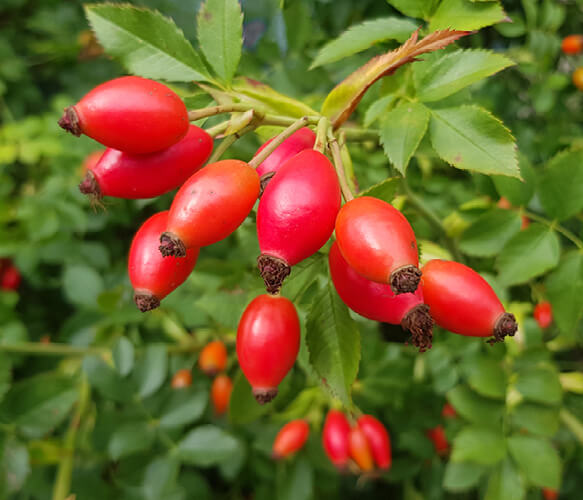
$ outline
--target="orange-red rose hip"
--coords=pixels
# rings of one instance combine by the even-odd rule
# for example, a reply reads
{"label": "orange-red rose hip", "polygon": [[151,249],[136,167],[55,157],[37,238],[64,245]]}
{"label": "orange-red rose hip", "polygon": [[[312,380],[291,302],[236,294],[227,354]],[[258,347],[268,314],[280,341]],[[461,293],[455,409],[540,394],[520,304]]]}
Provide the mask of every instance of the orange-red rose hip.
{"label": "orange-red rose hip", "polygon": [[205,345],[200,354],[198,362],[201,370],[208,375],[212,376],[224,370],[227,364],[227,351],[223,342],[216,340],[218,341],[212,341]]}
{"label": "orange-red rose hip", "polygon": [[305,420],[294,420],[284,425],[275,438],[272,449],[272,457],[275,459],[281,459],[287,457],[301,449],[304,445],[309,435],[309,426]]}

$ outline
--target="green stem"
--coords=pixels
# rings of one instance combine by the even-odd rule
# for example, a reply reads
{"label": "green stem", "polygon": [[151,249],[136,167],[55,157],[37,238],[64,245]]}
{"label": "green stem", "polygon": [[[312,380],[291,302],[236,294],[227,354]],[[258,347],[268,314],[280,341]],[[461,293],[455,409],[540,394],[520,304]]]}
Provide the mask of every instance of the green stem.
{"label": "green stem", "polygon": [[324,153],[326,146],[326,141],[328,130],[330,126],[329,120],[325,117],[322,117],[319,121],[317,127],[317,133],[315,143],[313,149],[321,153]]}
{"label": "green stem", "polygon": [[352,192],[357,193],[359,192],[359,188],[357,179],[354,170],[352,159],[347,145],[345,132],[342,129],[338,134],[338,141],[339,145],[344,168],[350,188],[351,188]]}
{"label": "green stem", "polygon": [[[261,120],[261,124],[264,125],[277,126],[286,127],[295,123],[298,119],[293,117],[289,117],[278,115],[269,114],[265,114]],[[306,124],[317,125],[321,117],[319,116],[305,116],[301,118],[307,120]]]}
{"label": "green stem", "polygon": [[330,129],[328,129],[328,143],[332,154],[334,166],[336,170],[340,185],[343,196],[346,202],[354,199],[354,194],[351,190],[347,180],[346,173],[344,169],[340,148],[337,140]]}
{"label": "green stem", "polygon": [[425,205],[423,201],[414,194],[410,188],[405,178],[403,176],[401,183],[405,194],[409,202],[441,235],[442,236],[446,246],[458,262],[462,263],[466,262],[454,241],[449,237],[443,224],[439,218]]}
{"label": "green stem", "polygon": [[66,454],[61,460],[58,467],[53,492],[53,500],[65,500],[68,496],[70,491],[78,431],[83,417],[90,403],[90,387],[85,377],[86,376],[82,376],[79,393],[79,398],[76,409],[64,438],[64,447]]}
{"label": "green stem", "polygon": [[216,125],[205,130],[210,136],[214,138],[226,130],[231,120],[227,120],[223,122]]}
{"label": "green stem", "polygon": [[336,132],[343,132],[347,140],[356,142],[359,141],[372,141],[379,142],[379,132],[376,130],[369,130],[350,127],[341,128]]}
{"label": "green stem", "polygon": [[214,151],[207,163],[208,164],[214,163],[219,160],[229,147],[241,137],[247,133],[254,130],[258,126],[254,124],[253,125],[249,125],[242,129],[238,132],[230,135],[224,138],[221,143]]}
{"label": "green stem", "polygon": [[577,417],[567,410],[563,408],[560,412],[560,419],[573,434],[577,439],[583,446],[583,424]]}
{"label": "green stem", "polygon": [[552,221],[545,218],[541,216],[523,209],[520,210],[521,214],[535,221],[543,224],[556,231],[572,242],[578,249],[583,250],[583,241],[570,231],[562,226],[556,221]]}
{"label": "green stem", "polygon": [[309,120],[307,116],[305,116],[297,120],[278,135],[257,155],[248,164],[254,168],[255,168],[261,164],[270,154],[290,136],[295,132],[306,125]]}
{"label": "green stem", "polygon": [[235,103],[231,104],[221,105],[200,109],[201,110],[193,110],[188,112],[188,116],[190,121],[195,121],[204,118],[224,113],[239,112],[244,112],[253,108],[249,104],[239,103]]}

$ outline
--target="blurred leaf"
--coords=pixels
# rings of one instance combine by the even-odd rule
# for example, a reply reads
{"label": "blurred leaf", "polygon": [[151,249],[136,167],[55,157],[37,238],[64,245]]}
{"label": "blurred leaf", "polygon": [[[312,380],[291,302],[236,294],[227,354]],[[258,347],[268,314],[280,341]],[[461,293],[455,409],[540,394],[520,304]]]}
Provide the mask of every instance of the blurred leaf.
{"label": "blurred leaf", "polygon": [[513,409],[512,418],[515,426],[520,429],[525,429],[531,433],[543,436],[550,437],[554,436],[559,428],[559,410],[556,408],[551,408],[540,405],[528,403],[522,403]]}
{"label": "blurred leaf", "polygon": [[358,193],[358,196],[369,196],[381,199],[389,203],[393,200],[399,186],[400,178],[396,177],[389,177],[378,183]]}
{"label": "blurred leaf", "polygon": [[473,426],[466,426],[456,436],[453,442],[453,448],[451,458],[453,462],[469,462],[486,465],[492,465],[497,463],[503,459],[506,455],[505,441],[500,431],[483,427]]}
{"label": "blurred leaf", "polygon": [[117,341],[112,350],[113,360],[118,372],[123,376],[128,375],[132,370],[134,363],[134,348],[132,343],[127,338],[122,336]]}
{"label": "blurred leaf", "polygon": [[385,153],[400,173],[404,176],[411,157],[414,154],[427,130],[430,115],[428,109],[423,105],[419,103],[411,103],[403,102],[385,115],[382,122],[380,133],[380,141],[384,148]]}
{"label": "blurred leaf", "polygon": [[465,253],[469,255],[485,257],[494,256],[498,254],[509,240],[519,232],[522,224],[519,213],[509,210],[504,210],[496,208],[483,214],[467,229],[462,234],[460,241],[460,249]]}
{"label": "blurred leaf", "polygon": [[463,30],[476,30],[502,21],[506,15],[498,1],[478,2],[473,2],[470,0],[443,0],[432,17],[429,29],[433,30],[449,28]]}
{"label": "blurred leaf", "polygon": [[146,397],[157,391],[163,383],[167,374],[167,353],[165,345],[159,344],[150,344],[145,348],[143,356],[138,361],[134,372],[136,384],[138,388],[138,392],[141,397]]}
{"label": "blurred leaf", "polygon": [[516,389],[528,400],[548,405],[557,405],[561,402],[562,396],[562,390],[559,378],[555,369],[543,366],[534,368],[528,368],[519,372],[516,382]]}
{"label": "blurred leaf", "polygon": [[0,406],[0,417],[4,422],[15,425],[23,435],[29,438],[41,437],[52,430],[64,420],[78,398],[78,390],[72,378],[49,374],[43,374],[17,382],[9,390]]}
{"label": "blurred leaf", "polygon": [[10,360],[4,353],[0,353],[0,404],[8,391],[11,385],[12,377],[12,364]]}
{"label": "blurred leaf", "polygon": [[97,297],[104,289],[103,277],[95,270],[91,267],[80,265],[70,265],[65,268],[63,276],[63,290],[69,301],[75,304],[83,305],[95,308],[97,305]]}
{"label": "blurred leaf", "polygon": [[475,487],[482,476],[489,470],[484,466],[472,463],[459,462],[453,462],[449,461],[446,465],[443,483],[444,489],[453,492],[460,492],[467,491]]}
{"label": "blurred leaf", "polygon": [[388,0],[386,1],[404,14],[411,17],[423,19],[428,19],[434,9],[436,2],[435,0]]}
{"label": "blurred leaf", "polygon": [[574,251],[564,255],[557,269],[546,278],[546,287],[549,299],[552,305],[553,317],[562,333],[569,335],[573,334],[577,324],[583,315],[583,256],[579,251]]}
{"label": "blurred leaf", "polygon": [[521,435],[513,435],[508,440],[508,444],[510,452],[522,472],[531,484],[536,486],[552,488],[558,490],[560,485],[561,467],[561,463],[558,453],[548,440],[531,436]]}
{"label": "blurred leaf", "polygon": [[459,107],[443,109],[431,109],[430,134],[433,147],[439,156],[445,161],[458,168],[474,171],[486,174],[498,174],[517,177],[519,173],[518,164],[515,151],[515,144],[513,136],[500,120],[484,109],[474,105],[464,105]]}
{"label": "blurred leaf", "polygon": [[108,453],[113,460],[118,460],[123,457],[142,451],[150,449],[154,440],[154,429],[146,422],[133,422],[120,425],[116,429],[108,443]]}
{"label": "blurred leaf", "polygon": [[177,391],[173,392],[164,406],[160,416],[159,423],[162,428],[171,428],[183,426],[197,421],[202,415],[207,406],[209,398],[208,392],[195,388],[190,387]]}
{"label": "blurred leaf", "polygon": [[484,500],[522,500],[525,496],[526,492],[522,476],[517,472],[513,462],[507,459],[500,464],[490,476]]}
{"label": "blurred leaf", "polygon": [[310,362],[326,387],[347,406],[351,406],[351,386],[357,375],[360,358],[360,335],[346,305],[341,301],[329,279],[326,285],[314,300],[306,322],[306,341],[309,351]]}
{"label": "blurred leaf", "polygon": [[524,181],[518,179],[505,176],[494,175],[492,179],[500,196],[504,196],[512,205],[519,206],[526,206],[533,196],[536,182],[536,178],[535,173],[529,161],[524,154],[518,153],[520,174]]}
{"label": "blurred leaf", "polygon": [[532,224],[508,242],[498,257],[496,264],[499,272],[499,278],[502,283],[508,285],[514,285],[524,283],[540,275],[553,268],[558,264],[560,255],[560,245],[558,237],[555,232],[540,224]]}
{"label": "blurred leaf", "polygon": [[86,356],[83,361],[83,369],[87,375],[90,385],[96,388],[107,398],[120,402],[126,402],[132,400],[133,387],[129,381],[122,378],[111,366],[107,364],[99,356]]}
{"label": "blurred leaf", "polygon": [[388,17],[367,21],[350,27],[337,38],[327,43],[319,50],[317,55],[310,67],[311,69],[340,60],[344,58],[362,51],[380,42],[393,39],[401,43],[405,41],[417,27],[417,24],[409,20],[395,17]]}
{"label": "blurred leaf", "polygon": [[[174,457],[158,457],[148,464],[144,471],[144,480],[142,486],[143,494],[145,500],[159,500],[163,498],[167,498],[168,493],[175,485],[177,477],[179,473],[179,463]],[[195,494],[191,490],[190,494]]]}
{"label": "blurred leaf", "polygon": [[482,396],[500,399],[504,399],[506,395],[506,388],[507,380],[505,371],[500,361],[489,358],[479,358],[470,366],[470,373],[468,379],[468,383],[472,389]]}
{"label": "blurred leaf", "polygon": [[443,55],[438,59],[413,65],[418,98],[423,102],[429,102],[441,100],[476,82],[477,82],[514,64],[511,60],[500,54],[484,50],[460,50]]}
{"label": "blurred leaf", "polygon": [[127,5],[93,4],[85,7],[87,17],[100,42],[109,54],[120,59],[130,72],[148,78],[179,82],[208,81],[209,77],[201,58],[171,19],[162,16],[159,12]]}
{"label": "blurred leaf", "polygon": [[238,449],[241,445],[237,439],[221,429],[212,425],[202,425],[189,432],[182,440],[179,444],[179,457],[187,464],[203,467],[211,466],[228,460],[237,453]]}
{"label": "blurred leaf", "polygon": [[304,457],[299,457],[286,466],[284,475],[281,481],[278,485],[278,489],[277,500],[309,500],[313,498],[314,472],[309,462]]}
{"label": "blurred leaf", "polygon": [[540,176],[537,191],[545,211],[553,218],[561,220],[574,216],[583,209],[583,150],[576,151],[564,151],[552,158]]}
{"label": "blurred leaf", "polygon": [[253,396],[251,387],[243,374],[240,370],[235,377],[230,399],[229,404],[229,421],[234,425],[241,425],[249,423],[255,420],[270,410],[269,405],[260,405]]}
{"label": "blurred leaf", "polygon": [[17,440],[13,437],[4,436],[0,436],[0,494],[17,492],[23,487],[31,471],[29,455],[25,444]]}
{"label": "blurred leaf", "polygon": [[243,16],[239,2],[235,0],[206,0],[199,10],[197,17],[198,38],[200,47],[208,62],[222,80],[230,83],[236,71],[241,56],[242,42],[242,30]]}
{"label": "blurred leaf", "polygon": [[463,385],[458,385],[447,393],[448,400],[454,407],[459,414],[471,422],[478,424],[496,427],[498,426],[503,415],[504,407],[502,403],[485,398],[475,393],[469,388]]}

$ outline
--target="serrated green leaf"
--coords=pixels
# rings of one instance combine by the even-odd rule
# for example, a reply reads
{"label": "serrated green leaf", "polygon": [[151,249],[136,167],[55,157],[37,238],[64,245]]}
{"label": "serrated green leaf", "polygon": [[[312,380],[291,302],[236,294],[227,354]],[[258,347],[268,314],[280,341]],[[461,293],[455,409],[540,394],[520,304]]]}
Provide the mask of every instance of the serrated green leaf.
{"label": "serrated green leaf", "polygon": [[243,373],[240,370],[235,377],[231,394],[228,411],[229,421],[234,425],[243,425],[252,422],[270,410],[269,405],[260,405],[253,396],[251,387]]}
{"label": "serrated green leaf", "polygon": [[464,105],[459,107],[431,111],[430,130],[431,141],[434,149],[442,159],[458,168],[474,171],[486,174],[497,174],[517,177],[519,172],[515,149],[514,138],[502,122],[480,106]]}
{"label": "serrated green leaf", "polygon": [[573,337],[577,325],[583,316],[583,255],[577,251],[573,251],[564,255],[557,269],[547,277],[545,282],[548,296],[552,306],[554,320],[563,334]]}
{"label": "serrated green leaf", "polygon": [[460,248],[465,254],[484,257],[497,255],[508,241],[520,231],[522,222],[519,213],[510,210],[494,209],[483,214],[467,229],[462,234],[460,241]]}
{"label": "serrated green leaf", "polygon": [[347,406],[351,406],[351,386],[357,375],[360,358],[360,335],[346,305],[341,301],[330,280],[313,301],[313,305],[306,322],[306,341],[309,351],[310,362],[326,387]]}
{"label": "serrated green leaf", "polygon": [[506,394],[507,378],[503,367],[500,362],[490,358],[478,358],[471,366],[469,370],[468,383],[471,388],[479,394],[483,396],[499,399],[504,399]]}
{"label": "serrated green leaf", "polygon": [[358,193],[358,196],[369,196],[381,199],[389,203],[392,201],[399,186],[400,180],[398,177],[390,177]]}
{"label": "serrated green leaf", "polygon": [[577,151],[566,151],[558,154],[550,161],[543,171],[539,179],[537,190],[538,195],[545,210],[551,217],[561,220],[571,217],[583,210],[583,150]]}
{"label": "serrated green leaf", "polygon": [[453,447],[451,460],[455,462],[468,462],[485,465],[492,465],[497,463],[506,457],[506,450],[504,437],[499,430],[475,426],[466,426],[456,436],[453,442]]}
{"label": "serrated green leaf", "polygon": [[536,182],[536,178],[535,173],[527,157],[519,152],[518,155],[520,174],[523,180],[518,179],[505,176],[491,176],[499,195],[507,198],[510,203],[515,206],[526,206],[531,199],[534,193]]}
{"label": "serrated green leaf", "polygon": [[237,453],[241,445],[238,440],[225,431],[213,425],[202,425],[189,432],[181,441],[178,446],[178,455],[181,460],[188,464],[203,467],[215,465],[228,460]]}
{"label": "serrated green leaf", "polygon": [[364,122],[363,122],[365,127],[369,127],[371,124],[380,119],[387,113],[392,105],[397,98],[393,95],[387,95],[378,99],[371,104],[365,113]]}
{"label": "serrated green leaf", "polygon": [[500,54],[485,50],[460,50],[443,55],[439,59],[413,64],[417,97],[424,102],[430,102],[440,100],[451,95],[468,86],[500,71],[514,64],[511,60]]}
{"label": "serrated green leaf", "polygon": [[469,0],[443,0],[432,17],[429,28],[431,31],[435,30],[448,28],[464,30],[476,30],[502,21],[506,15],[501,5],[496,1],[474,3]]}
{"label": "serrated green leaf", "polygon": [[489,479],[485,495],[484,500],[521,500],[525,497],[526,491],[522,476],[519,474],[511,460],[507,459],[498,466]]}
{"label": "serrated green leaf", "polygon": [[150,344],[145,348],[143,356],[136,364],[136,368],[134,372],[134,378],[138,388],[138,392],[141,397],[146,397],[157,391],[163,383],[167,374],[167,366],[168,360],[166,348],[163,344]]}
{"label": "serrated green leaf", "polygon": [[200,47],[208,62],[222,80],[230,83],[236,71],[241,56],[242,44],[242,36],[243,14],[238,0],[206,0],[200,9],[197,18],[198,38]]}
{"label": "serrated green leaf", "polygon": [[448,461],[446,467],[443,482],[444,489],[453,492],[462,492],[467,491],[475,487],[481,478],[488,470],[488,468],[482,465],[472,463],[460,462],[454,462]]}
{"label": "serrated green leaf", "polygon": [[150,448],[154,440],[154,429],[146,422],[133,422],[126,423],[116,428],[108,443],[108,451],[109,455],[113,460],[117,460],[121,458]]}
{"label": "serrated green leaf", "polygon": [[134,74],[149,78],[180,82],[199,81],[209,81],[210,78],[201,58],[171,19],[162,16],[159,12],[127,5],[94,4],[85,6],[86,15],[101,44],[109,54],[120,59],[126,68]]}
{"label": "serrated green leaf", "polygon": [[531,484],[540,487],[544,487],[558,489],[560,485],[561,463],[558,453],[548,440],[536,437],[524,435],[513,435],[508,440],[508,446],[512,456],[518,465],[521,471]]}
{"label": "serrated green leaf", "polygon": [[503,403],[482,397],[474,392],[468,387],[464,385],[459,385],[447,392],[447,399],[461,416],[473,423],[483,425],[487,425],[497,427],[502,417],[504,409]]}
{"label": "serrated green leaf", "polygon": [[558,237],[555,232],[540,224],[532,224],[519,233],[506,244],[499,256],[496,263],[500,280],[503,284],[512,285],[524,283],[533,278],[541,275],[558,265],[560,254],[560,245]]}
{"label": "serrated green leaf", "polygon": [[561,402],[562,396],[562,390],[558,374],[553,368],[540,366],[519,371],[516,383],[516,389],[528,400],[541,403],[547,405],[557,405]]}
{"label": "serrated green leaf", "polygon": [[559,428],[559,409],[530,403],[522,403],[513,409],[512,418],[515,426],[519,429],[525,429],[531,433],[552,438]]}
{"label": "serrated green leaf", "polygon": [[417,24],[409,20],[395,17],[388,17],[368,21],[352,26],[337,38],[329,42],[320,49],[310,69],[339,60],[362,51],[380,42],[393,39],[403,43],[417,27]]}
{"label": "serrated green leaf", "polygon": [[380,140],[386,154],[390,160],[400,173],[404,176],[410,159],[417,149],[427,129],[430,115],[429,111],[422,103],[410,103],[404,102],[386,114],[383,120],[380,131]]}
{"label": "serrated green leaf", "polygon": [[391,5],[404,14],[411,17],[428,20],[435,7],[436,0],[387,0]]}

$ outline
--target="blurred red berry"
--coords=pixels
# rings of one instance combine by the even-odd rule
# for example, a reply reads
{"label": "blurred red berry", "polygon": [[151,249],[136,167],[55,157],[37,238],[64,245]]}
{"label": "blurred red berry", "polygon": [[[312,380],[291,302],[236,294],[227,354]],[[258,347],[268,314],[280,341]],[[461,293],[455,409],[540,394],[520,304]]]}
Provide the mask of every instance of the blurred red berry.
{"label": "blurred red berry", "polygon": [[549,327],[553,320],[552,305],[547,301],[542,301],[535,306],[533,314],[534,318],[537,322],[540,327],[544,329]]}

